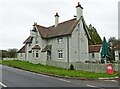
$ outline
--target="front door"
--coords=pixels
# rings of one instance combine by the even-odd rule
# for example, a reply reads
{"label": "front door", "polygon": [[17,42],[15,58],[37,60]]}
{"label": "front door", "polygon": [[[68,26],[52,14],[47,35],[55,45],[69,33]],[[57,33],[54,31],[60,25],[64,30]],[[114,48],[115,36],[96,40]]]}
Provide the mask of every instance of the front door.
{"label": "front door", "polygon": [[47,53],[47,60],[51,60],[51,51],[48,50]]}

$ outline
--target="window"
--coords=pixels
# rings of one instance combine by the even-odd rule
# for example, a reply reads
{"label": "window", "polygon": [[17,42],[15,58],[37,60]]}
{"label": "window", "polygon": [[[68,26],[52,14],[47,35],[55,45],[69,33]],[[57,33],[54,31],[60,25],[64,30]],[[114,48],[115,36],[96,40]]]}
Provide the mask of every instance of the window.
{"label": "window", "polygon": [[20,54],[21,58],[23,57],[22,54],[23,53]]}
{"label": "window", "polygon": [[40,57],[39,56],[39,54],[37,50],[36,52],[36,58]]}
{"label": "window", "polygon": [[93,52],[92,54],[92,58],[96,57],[95,56]]}
{"label": "window", "polygon": [[58,50],[58,59],[63,59],[63,51],[62,50]]}
{"label": "window", "polygon": [[57,39],[58,43],[62,43],[63,41],[63,37],[60,37]]}

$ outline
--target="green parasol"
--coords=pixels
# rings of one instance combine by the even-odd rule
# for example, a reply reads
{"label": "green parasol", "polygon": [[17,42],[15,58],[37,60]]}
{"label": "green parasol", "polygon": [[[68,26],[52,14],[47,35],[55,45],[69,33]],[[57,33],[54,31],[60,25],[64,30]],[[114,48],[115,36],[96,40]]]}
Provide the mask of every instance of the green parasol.
{"label": "green parasol", "polygon": [[108,45],[105,38],[104,36],[102,44],[101,57],[102,60],[105,61],[106,64],[106,61],[109,61],[110,52],[109,51]]}

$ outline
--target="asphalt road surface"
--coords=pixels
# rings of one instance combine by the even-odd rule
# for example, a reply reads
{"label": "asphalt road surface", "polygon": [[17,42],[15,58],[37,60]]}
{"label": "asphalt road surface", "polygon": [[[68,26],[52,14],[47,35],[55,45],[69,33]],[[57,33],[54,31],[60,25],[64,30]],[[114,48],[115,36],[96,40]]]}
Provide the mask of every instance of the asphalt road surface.
{"label": "asphalt road surface", "polygon": [[90,87],[95,88],[102,89],[102,87],[118,87],[118,81],[116,80],[80,80],[66,79],[60,78],[49,76],[44,75],[30,72],[14,68],[13,68],[6,66],[0,66],[0,69],[2,69],[2,81],[0,83],[0,88],[1,86],[4,87]]}

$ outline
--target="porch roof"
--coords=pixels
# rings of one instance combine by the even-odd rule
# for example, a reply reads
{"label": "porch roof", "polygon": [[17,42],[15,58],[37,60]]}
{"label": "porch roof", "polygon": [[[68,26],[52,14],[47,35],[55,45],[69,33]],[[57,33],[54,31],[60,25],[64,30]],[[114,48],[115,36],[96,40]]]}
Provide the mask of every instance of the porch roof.
{"label": "porch roof", "polygon": [[52,47],[52,45],[47,45],[42,51],[42,52],[46,52],[47,50],[51,51]]}

